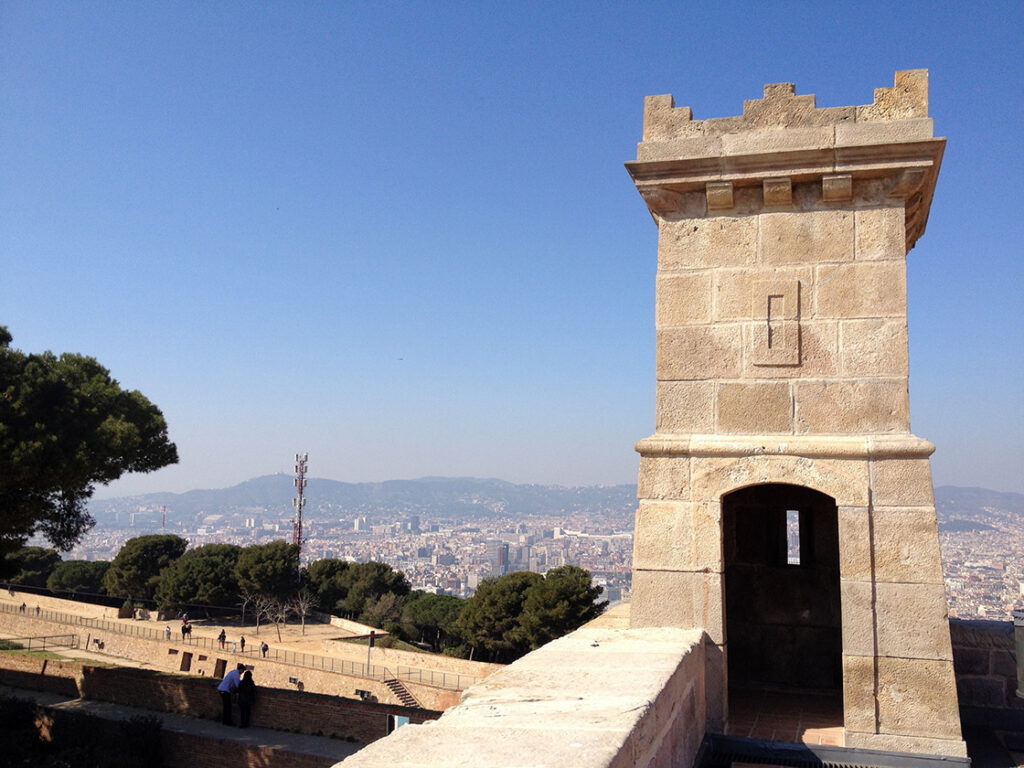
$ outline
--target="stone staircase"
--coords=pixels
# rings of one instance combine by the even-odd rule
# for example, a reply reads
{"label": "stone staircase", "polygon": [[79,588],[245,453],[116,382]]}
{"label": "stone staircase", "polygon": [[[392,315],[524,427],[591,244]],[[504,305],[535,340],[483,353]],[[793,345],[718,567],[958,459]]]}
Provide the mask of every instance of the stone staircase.
{"label": "stone staircase", "polygon": [[411,707],[421,707],[418,702],[401,681],[395,678],[389,678],[384,680],[385,685],[390,689],[404,706]]}

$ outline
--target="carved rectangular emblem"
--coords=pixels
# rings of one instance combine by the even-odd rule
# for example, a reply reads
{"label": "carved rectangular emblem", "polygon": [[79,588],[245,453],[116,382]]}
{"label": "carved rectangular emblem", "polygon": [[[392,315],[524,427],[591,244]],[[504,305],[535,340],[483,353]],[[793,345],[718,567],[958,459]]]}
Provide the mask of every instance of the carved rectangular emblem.
{"label": "carved rectangular emblem", "polygon": [[794,366],[800,364],[799,293],[800,282],[796,279],[772,279],[753,282],[751,314],[754,320],[751,336],[751,358],[754,365],[763,366]]}

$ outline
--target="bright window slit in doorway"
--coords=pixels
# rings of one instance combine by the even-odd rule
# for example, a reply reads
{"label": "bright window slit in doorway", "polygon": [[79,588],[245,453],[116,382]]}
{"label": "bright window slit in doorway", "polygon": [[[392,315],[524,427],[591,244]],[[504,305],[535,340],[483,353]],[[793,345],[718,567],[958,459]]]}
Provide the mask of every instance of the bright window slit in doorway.
{"label": "bright window slit in doorway", "polygon": [[801,552],[800,541],[800,514],[798,510],[787,510],[786,515],[787,555],[787,564],[792,565],[800,565],[801,561],[800,552]]}

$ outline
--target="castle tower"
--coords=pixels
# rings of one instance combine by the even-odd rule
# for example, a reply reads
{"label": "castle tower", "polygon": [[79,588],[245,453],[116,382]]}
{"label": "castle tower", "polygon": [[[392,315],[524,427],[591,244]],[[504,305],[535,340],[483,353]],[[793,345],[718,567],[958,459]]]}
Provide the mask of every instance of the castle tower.
{"label": "castle tower", "polygon": [[944,146],[927,115],[927,71],[896,72],[894,88],[877,89],[871,105],[818,109],[813,95],[796,95],[792,83],[766,85],[763,98],[745,102],[741,116],[696,121],[668,95],[647,97],[637,160],[626,164],[658,227],[656,433],[636,444],[641,457],[633,568],[632,625],[704,628],[709,649],[706,676],[708,729],[721,732],[728,719],[729,689],[833,691],[842,704],[846,746],[945,755],[963,755],[929,461],[934,445],[911,434],[909,418],[905,256],[924,231]]}

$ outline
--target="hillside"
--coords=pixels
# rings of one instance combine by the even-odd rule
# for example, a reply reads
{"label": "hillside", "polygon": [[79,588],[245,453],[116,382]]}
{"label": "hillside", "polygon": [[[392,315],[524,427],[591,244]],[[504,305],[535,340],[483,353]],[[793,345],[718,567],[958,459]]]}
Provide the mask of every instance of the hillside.
{"label": "hillside", "polygon": [[[637,487],[631,485],[580,487],[573,488],[511,483],[496,479],[460,478],[428,478],[367,483],[348,483],[310,477],[306,490],[308,520],[335,517],[339,514],[371,514],[398,510],[414,514],[455,515],[465,517],[510,516],[514,517],[584,510],[612,509],[619,510],[635,508]],[[188,491],[181,494],[159,493],[90,502],[90,511],[100,525],[113,523],[115,513],[166,507],[168,520],[249,510],[284,516],[291,516],[294,488],[291,475],[278,474],[255,478],[226,489]]]}
{"label": "hillside", "polygon": [[[610,486],[566,487],[551,485],[516,484],[497,479],[428,477],[419,479],[364,483],[350,483],[310,477],[306,491],[308,520],[331,518],[341,514],[372,514],[399,510],[406,513],[474,517],[507,516],[514,517],[586,510],[632,511],[636,504],[636,486],[627,484]],[[90,502],[90,511],[101,525],[113,523],[115,513],[166,507],[169,520],[249,510],[264,514],[291,516],[294,491],[291,475],[279,474],[254,478],[229,488],[197,490],[179,494],[159,493]],[[941,486],[935,489],[937,513],[941,530],[960,531],[985,529],[992,523],[1024,517],[1024,494],[998,492],[980,488]]]}

